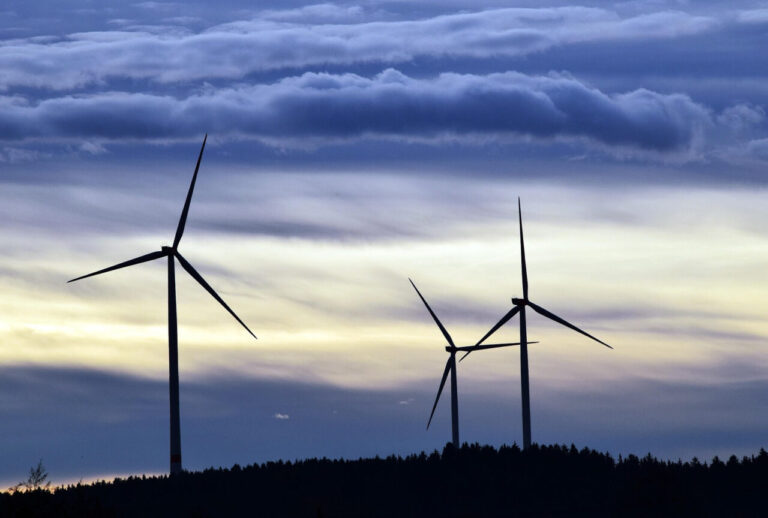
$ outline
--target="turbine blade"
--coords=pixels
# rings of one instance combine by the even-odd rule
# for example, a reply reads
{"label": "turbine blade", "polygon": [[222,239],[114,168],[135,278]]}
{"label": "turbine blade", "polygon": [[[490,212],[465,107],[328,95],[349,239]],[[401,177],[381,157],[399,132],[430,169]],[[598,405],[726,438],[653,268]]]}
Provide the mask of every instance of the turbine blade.
{"label": "turbine blade", "polygon": [[[520,345],[520,342],[515,342],[513,343],[507,343],[489,344],[477,345],[458,347],[455,349],[458,351],[470,351],[481,350]],[[526,342],[529,344],[539,342]]]}
{"label": "turbine blade", "polygon": [[489,337],[494,333],[502,326],[517,314],[520,310],[520,306],[514,306],[510,311],[501,318],[499,322],[496,323],[482,339],[478,341],[475,345],[480,345]]}
{"label": "turbine blade", "polygon": [[247,326],[224,301],[196,270],[192,266],[189,262],[185,260],[178,251],[174,254],[184,269],[215,299],[252,335],[256,339],[254,334]]}
{"label": "turbine blade", "polygon": [[188,192],[180,219],[178,225],[173,244],[173,249],[177,248],[184,231],[190,205],[196,180],[207,138],[207,132],[200,150],[197,162],[191,183]]}
{"label": "turbine blade", "polygon": [[115,270],[134,265],[167,256],[167,252],[163,251],[157,251],[132,259],[98,271],[72,279],[66,282],[72,282],[104,273]]}
{"label": "turbine blade", "polygon": [[[501,327],[518,313],[520,309],[520,306],[514,306],[510,311],[501,318],[499,322],[492,327],[475,345],[477,346],[481,345],[484,341],[494,333]],[[469,349],[459,361],[461,361],[467,357],[471,351]]]}
{"label": "turbine blade", "polygon": [[519,225],[520,237],[521,259],[522,279],[523,297],[526,301],[528,298],[528,286],[527,269],[525,257],[523,230],[521,211],[521,204],[519,196],[518,199]]}
{"label": "turbine blade", "polygon": [[454,343],[450,335],[445,328],[422,295],[411,279],[409,277],[409,280],[415,290],[428,310],[435,322],[438,326],[446,339],[451,346],[454,347]]}
{"label": "turbine blade", "polygon": [[[462,348],[458,348],[458,350],[466,351],[470,351],[491,349],[512,346],[517,346],[521,344],[518,342],[516,343],[494,344],[487,345],[471,346]],[[527,342],[527,345],[540,343],[537,341],[532,342]],[[462,361],[466,356],[466,355],[459,360]]]}
{"label": "turbine blade", "polygon": [[554,314],[539,306],[529,301],[528,303],[535,311],[544,316],[573,330],[590,338],[611,349],[614,349],[611,346],[588,333],[584,331]]}
{"label": "turbine blade", "polygon": [[442,392],[448,375],[451,369],[451,358],[449,357],[444,370],[435,401],[433,405],[429,420],[427,426],[427,430],[429,428]]}

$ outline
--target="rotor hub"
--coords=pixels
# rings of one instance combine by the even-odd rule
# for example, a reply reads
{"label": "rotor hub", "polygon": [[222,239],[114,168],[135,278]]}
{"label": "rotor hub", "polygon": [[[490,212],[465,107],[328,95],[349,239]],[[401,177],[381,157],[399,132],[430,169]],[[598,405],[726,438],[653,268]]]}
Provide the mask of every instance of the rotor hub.
{"label": "rotor hub", "polygon": [[527,303],[527,299],[513,298],[511,300],[514,306],[525,306]]}

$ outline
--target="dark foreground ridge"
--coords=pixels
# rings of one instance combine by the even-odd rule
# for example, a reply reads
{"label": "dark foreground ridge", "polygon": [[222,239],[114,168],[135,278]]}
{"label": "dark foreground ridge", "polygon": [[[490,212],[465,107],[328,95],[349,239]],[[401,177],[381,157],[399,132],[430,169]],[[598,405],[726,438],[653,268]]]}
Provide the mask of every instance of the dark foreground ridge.
{"label": "dark foreground ridge", "polygon": [[738,459],[733,455],[726,463],[716,457],[709,463],[660,461],[648,455],[642,458],[631,455],[617,460],[599,451],[562,446],[537,446],[523,452],[517,446],[496,448],[466,444],[457,450],[448,444],[442,453],[354,460],[313,459],[294,462],[273,462],[160,477],[137,477],[58,489],[54,492],[34,491],[28,493],[0,494],[0,516],[267,516],[308,517],[475,517],[532,516],[765,516],[768,511],[768,453],[763,449],[755,456]]}

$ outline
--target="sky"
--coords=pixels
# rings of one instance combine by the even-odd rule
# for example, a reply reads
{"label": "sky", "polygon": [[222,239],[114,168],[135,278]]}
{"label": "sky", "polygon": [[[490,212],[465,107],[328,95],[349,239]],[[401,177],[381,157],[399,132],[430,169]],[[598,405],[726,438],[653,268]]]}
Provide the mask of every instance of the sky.
{"label": "sky", "polygon": [[[256,334],[253,339],[180,268],[177,273],[183,460],[188,469],[320,456],[351,458],[439,450],[450,438],[450,406],[445,393],[429,430],[424,430],[447,356],[444,339],[408,282],[412,278],[459,345],[473,345],[511,306],[510,297],[522,296],[516,199],[521,198],[531,299],[615,347],[606,348],[532,313],[529,318],[531,396],[533,441],[679,459],[752,454],[768,444],[767,270],[768,94],[768,2],[760,1],[503,2],[483,0],[335,3],[221,1],[217,2],[9,1],[0,10],[0,374],[0,487],[11,486],[42,458],[55,483],[168,470],[166,277],[163,263],[148,263],[69,285],[66,280],[170,245],[204,134],[209,137],[180,250]],[[475,353],[458,365],[461,440],[499,445],[522,442],[518,348]],[[516,341],[516,319],[492,339]]]}

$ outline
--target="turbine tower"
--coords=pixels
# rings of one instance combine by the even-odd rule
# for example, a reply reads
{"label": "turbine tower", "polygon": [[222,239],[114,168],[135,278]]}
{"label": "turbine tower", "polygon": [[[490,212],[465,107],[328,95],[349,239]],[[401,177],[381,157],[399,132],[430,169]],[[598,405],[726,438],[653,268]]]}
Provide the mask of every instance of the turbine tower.
{"label": "turbine tower", "polygon": [[[614,349],[609,345],[529,300],[528,293],[528,283],[524,244],[520,199],[518,197],[518,207],[520,240],[523,299],[512,298],[513,308],[500,319],[476,345],[481,344],[514,316],[519,313],[520,317],[520,359],[523,435],[523,446],[526,450],[531,444],[530,394],[529,389],[528,353],[527,345],[532,342],[527,342],[526,306],[530,306],[534,311],[560,324],[588,337],[609,348]],[[468,351],[459,361],[463,359],[472,351]]]}
{"label": "turbine tower", "polygon": [[175,277],[175,260],[215,299],[255,338],[254,334],[193,267],[177,250],[184,231],[190,205],[196,180],[207,138],[206,133],[200,152],[175,235],[172,246],[162,246],[160,251],[156,251],[68,281],[72,282],[104,273],[157,259],[167,257],[168,275],[168,326],[169,348],[169,382],[170,404],[170,474],[176,474],[182,471],[182,465],[180,435],[178,357],[177,321],[176,314]]}
{"label": "turbine tower", "polygon": [[467,354],[472,351],[519,345],[519,343],[513,343],[491,344],[460,347],[456,347],[450,335],[411,279],[409,279],[411,284],[426,307],[435,322],[448,342],[448,346],[444,349],[451,354],[446,363],[437,394],[429,419],[427,429],[429,428],[447,378],[450,372],[451,378],[451,406],[452,428],[452,443],[457,449],[460,445],[459,432],[458,411],[457,380],[456,361],[455,356],[457,351],[467,351]]}

